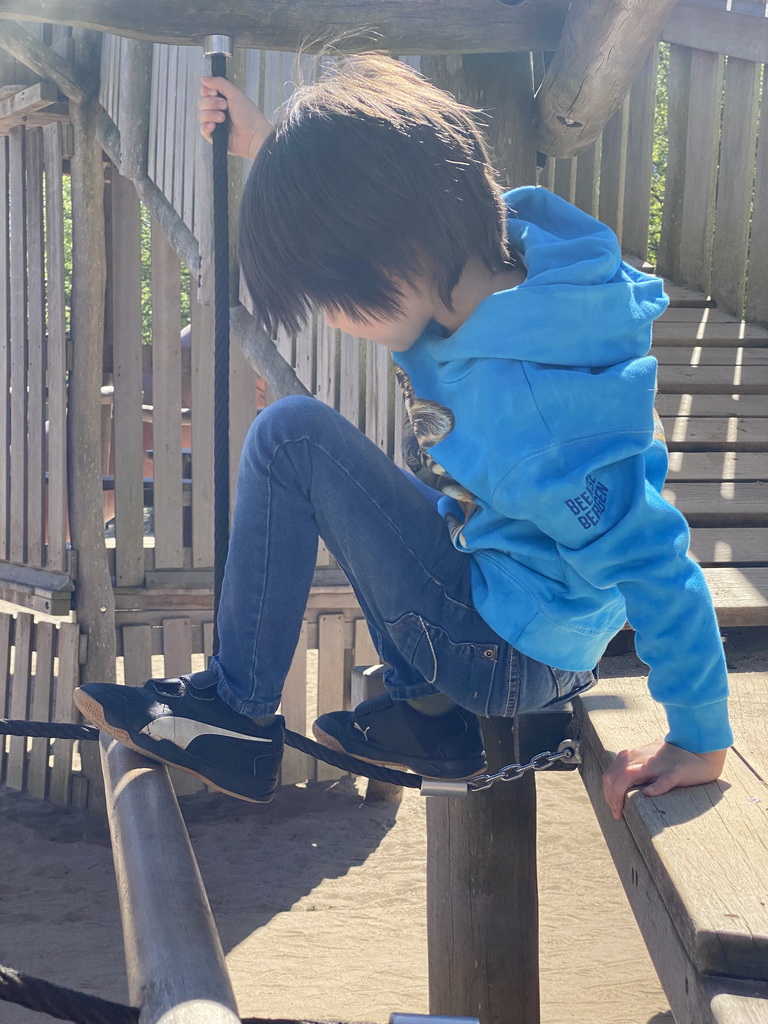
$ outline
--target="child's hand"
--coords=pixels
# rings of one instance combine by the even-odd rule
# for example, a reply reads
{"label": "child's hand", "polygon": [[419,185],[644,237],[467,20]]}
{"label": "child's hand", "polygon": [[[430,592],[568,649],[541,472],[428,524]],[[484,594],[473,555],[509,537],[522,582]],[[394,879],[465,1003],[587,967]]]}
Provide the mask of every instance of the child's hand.
{"label": "child's hand", "polygon": [[648,796],[659,796],[675,788],[702,784],[713,781],[719,777],[723,769],[727,750],[721,750],[703,753],[695,753],[665,742],[660,742],[629,750],[621,751],[614,762],[604,775],[603,784],[604,796],[616,820],[622,817],[626,792],[635,787],[644,786],[643,793]]}
{"label": "child's hand", "polygon": [[226,78],[203,76],[198,118],[203,136],[210,142],[212,133],[218,123],[224,123],[228,111],[230,120],[228,152],[233,155],[254,159],[260,147],[272,130],[272,126],[258,107],[240,90]]}

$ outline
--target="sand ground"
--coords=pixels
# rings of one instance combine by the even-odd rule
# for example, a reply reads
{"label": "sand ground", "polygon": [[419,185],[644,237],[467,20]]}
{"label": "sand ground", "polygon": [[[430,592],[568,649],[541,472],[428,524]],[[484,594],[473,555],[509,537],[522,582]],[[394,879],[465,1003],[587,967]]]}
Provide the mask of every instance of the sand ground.
{"label": "sand ground", "polygon": [[[410,790],[397,811],[364,805],[361,786],[346,781],[283,790],[267,809],[204,793],[181,800],[220,932],[242,1015],[334,1017],[385,1023],[391,1010],[427,1012],[424,801]],[[546,1024],[672,1024],[672,1019],[576,772],[539,776],[542,1018]],[[82,843],[80,812],[55,808],[0,787],[0,921],[0,963],[113,1000],[127,1001],[116,892],[109,848]],[[2,1024],[38,1024],[51,1018],[2,1003],[0,1010]]]}

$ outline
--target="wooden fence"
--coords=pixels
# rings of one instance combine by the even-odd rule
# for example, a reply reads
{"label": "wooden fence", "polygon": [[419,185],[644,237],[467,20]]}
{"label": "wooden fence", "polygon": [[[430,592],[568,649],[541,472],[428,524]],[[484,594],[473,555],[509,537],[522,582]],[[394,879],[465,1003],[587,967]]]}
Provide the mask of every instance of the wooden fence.
{"label": "wooden fence", "polygon": [[[147,220],[133,183],[113,164],[108,170],[107,208],[108,284],[103,396],[105,519],[115,519],[107,538],[115,591],[118,649],[127,681],[186,670],[210,651],[212,562],[212,316],[208,267],[211,243],[209,149],[197,132],[195,109],[204,62],[200,48],[152,45],[145,146],[146,174],[197,242],[201,264],[193,262],[191,285],[184,284],[179,255],[156,223],[151,228],[149,275],[142,308],[142,224]],[[658,254],[660,272],[715,297],[722,309],[768,324],[768,130],[764,64],[768,50],[766,5],[756,0],[694,0],[665,27],[662,48],[651,55],[623,106],[591,149],[570,160],[547,160],[539,181],[608,223],[619,233],[627,253],[648,257],[652,200],[662,208]],[[67,541],[66,325],[62,175],[69,145],[61,111],[52,107],[46,127],[0,126],[0,556],[0,596],[39,612],[68,610],[75,569]],[[278,336],[277,348],[309,392],[339,411],[398,461],[403,407],[386,349],[328,328],[317,316],[297,338]],[[339,706],[347,693],[350,665],[375,659],[359,608],[326,552],[321,551],[301,641],[283,702],[290,727],[302,731],[315,711]],[[297,79],[294,55],[251,50],[235,54],[230,73],[271,117]],[[136,111],[125,85],[133,41],[104,36],[100,99],[106,115],[127,137]],[[232,348],[230,437],[233,484],[242,440],[261,403],[273,400],[237,346]],[[26,785],[29,769],[15,765],[23,745],[16,743],[4,754],[12,785]],[[292,754],[284,770],[284,782],[310,776],[305,757]],[[318,666],[318,697],[306,702],[307,654]],[[233,168],[231,191],[235,204],[249,165]],[[40,626],[43,670],[48,646],[64,642]],[[316,58],[303,58],[300,75],[310,81],[319,68]],[[10,699],[18,711],[26,699],[21,682]],[[37,652],[37,627],[29,627],[30,651]],[[67,49],[67,30],[56,30],[56,44]],[[711,29],[702,35],[692,8]],[[152,332],[143,345],[148,305]],[[657,97],[668,121],[659,122]]]}

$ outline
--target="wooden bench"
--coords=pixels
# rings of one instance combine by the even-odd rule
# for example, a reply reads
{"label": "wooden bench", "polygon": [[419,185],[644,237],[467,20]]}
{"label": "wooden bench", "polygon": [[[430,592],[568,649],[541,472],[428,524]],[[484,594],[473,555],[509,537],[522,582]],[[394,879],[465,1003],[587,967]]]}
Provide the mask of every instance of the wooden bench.
{"label": "wooden bench", "polygon": [[677,790],[660,798],[647,798],[637,789],[628,797],[624,821],[614,821],[602,794],[602,774],[619,750],[651,741],[667,732],[663,710],[648,696],[645,666],[632,655],[603,659],[599,688],[575,702],[575,719],[582,737],[582,777],[631,906],[668,999],[677,1024],[764,1024],[768,1019],[768,754],[764,727],[768,717],[768,658],[764,653],[742,671],[737,663],[730,677],[735,740],[722,779],[709,785]]}

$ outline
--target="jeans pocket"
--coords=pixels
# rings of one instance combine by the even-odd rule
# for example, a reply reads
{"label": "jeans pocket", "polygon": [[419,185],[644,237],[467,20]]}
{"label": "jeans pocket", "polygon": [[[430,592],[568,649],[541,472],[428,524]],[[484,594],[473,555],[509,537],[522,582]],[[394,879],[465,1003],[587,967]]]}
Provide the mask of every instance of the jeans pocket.
{"label": "jeans pocket", "polygon": [[592,671],[575,671],[558,669],[553,667],[552,671],[555,678],[557,696],[544,706],[550,707],[566,701],[585,692],[594,686],[598,680]]}
{"label": "jeans pocket", "polygon": [[454,639],[446,630],[415,613],[406,613],[394,622],[386,624],[388,632],[400,653],[424,679],[467,709],[479,714],[484,714],[499,658],[499,645],[482,641]]}

